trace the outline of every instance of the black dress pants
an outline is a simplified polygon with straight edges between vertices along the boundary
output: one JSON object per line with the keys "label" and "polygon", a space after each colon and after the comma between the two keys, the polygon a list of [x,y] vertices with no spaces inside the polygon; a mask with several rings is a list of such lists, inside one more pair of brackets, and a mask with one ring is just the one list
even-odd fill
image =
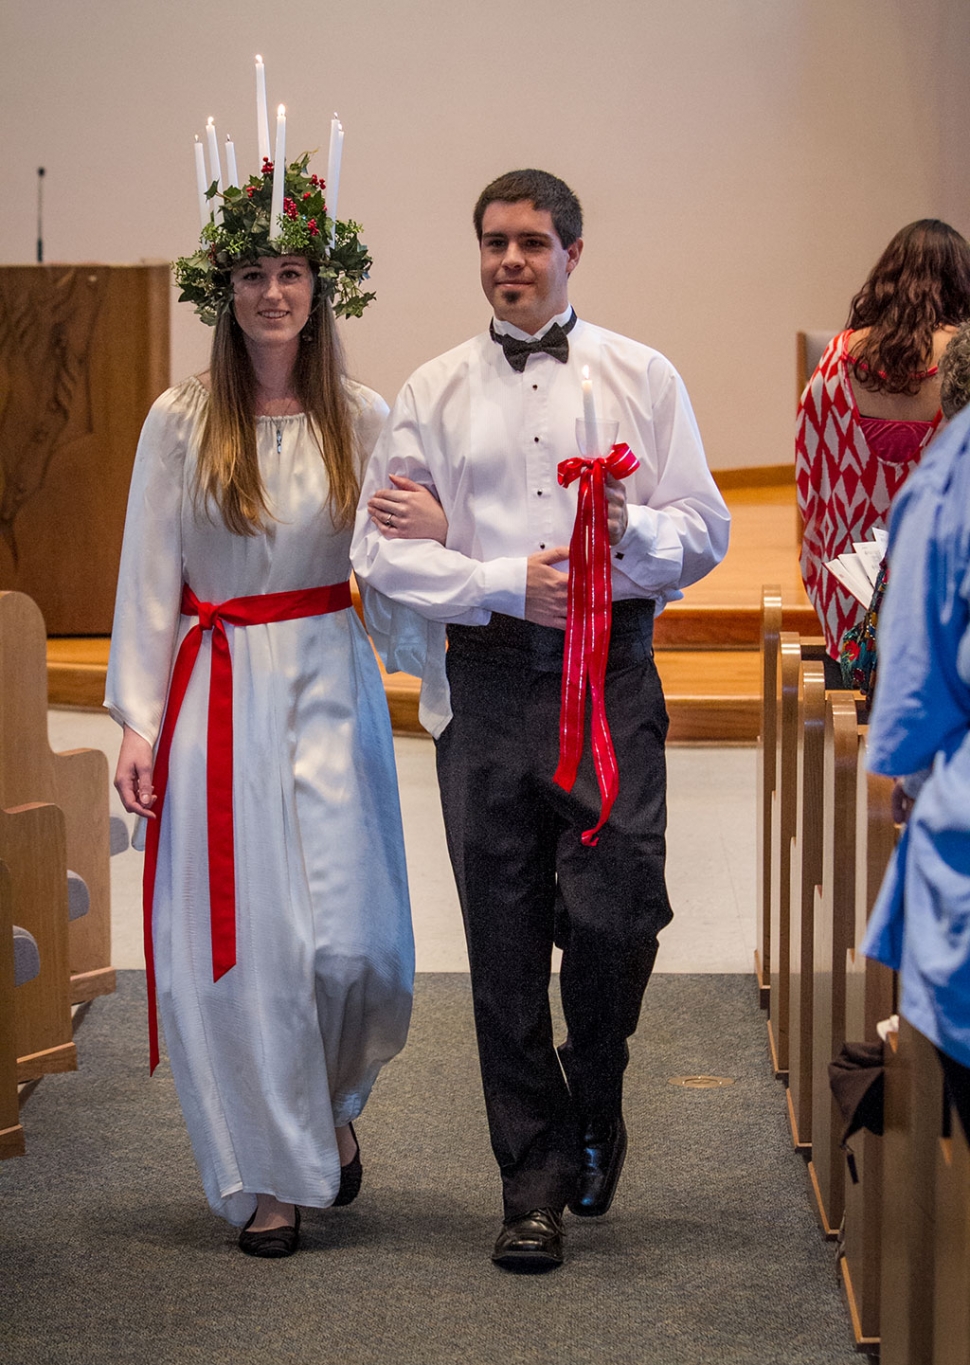
{"label": "black dress pants", "polygon": [[[600,800],[587,731],[586,747],[573,791],[567,794],[552,781],[557,766],[563,633],[496,614],[485,628],[449,627],[448,671],[454,716],[437,743],[437,765],[447,837],[466,930],[482,1078],[492,1146],[502,1174],[506,1218],[541,1207],[562,1208],[572,1196],[579,1167],[583,1127],[589,1120],[619,1112],[628,1048],[657,950],[656,934],[672,919],[664,878],[666,809],[664,744],[668,720],[652,652],[652,602],[615,603],[606,688],[607,711],[618,762],[621,791],[595,848],[583,847],[579,836],[598,820]],[[568,1037],[556,1056],[548,998],[553,942],[563,949],[560,987]]]}

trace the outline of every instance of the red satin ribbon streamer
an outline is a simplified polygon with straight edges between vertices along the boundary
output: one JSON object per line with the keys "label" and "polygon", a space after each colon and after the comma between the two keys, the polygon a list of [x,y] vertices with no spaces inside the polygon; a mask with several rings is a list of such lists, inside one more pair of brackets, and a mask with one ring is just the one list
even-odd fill
{"label": "red satin ribbon streamer", "polygon": [[153,765],[154,818],[147,822],[143,891],[144,935],[149,1017],[150,1068],[153,1072],[159,1060],[152,922],[160,827],[168,777],[170,752],[175,726],[206,630],[212,632],[207,741],[207,829],[213,980],[217,980],[236,964],[235,874],[233,820],[233,760],[232,663],[225,623],[243,627],[327,614],[352,607],[349,581],[333,585],[232,599],[219,604],[200,602],[187,584],[183,588],[181,613],[200,618],[184,637],[175,662],[166,711]]}
{"label": "red satin ribbon streamer", "polygon": [[619,791],[618,771],[605,708],[605,679],[611,631],[612,585],[605,474],[623,479],[639,468],[639,461],[626,444],[615,444],[606,457],[568,459],[558,464],[558,481],[565,488],[579,478],[578,504],[570,548],[567,617],[563,666],[560,724],[560,755],[554,781],[566,791],[572,791],[583,752],[587,683],[592,701],[592,743],[594,764],[601,796],[599,822],[581,835],[583,845],[594,847]]}

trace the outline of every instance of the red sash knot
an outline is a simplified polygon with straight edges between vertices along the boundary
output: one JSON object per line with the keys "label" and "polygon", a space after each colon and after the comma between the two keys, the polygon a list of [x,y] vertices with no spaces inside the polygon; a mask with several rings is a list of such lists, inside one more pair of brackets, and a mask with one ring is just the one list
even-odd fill
{"label": "red sash knot", "polygon": [[219,604],[201,602],[187,585],[182,586],[181,615],[198,617],[198,622],[186,633],[177,654],[153,767],[154,818],[147,821],[143,891],[144,935],[149,1017],[150,1068],[153,1072],[159,1059],[152,921],[160,830],[169,770],[170,749],[177,721],[205,632],[212,632],[208,712],[206,782],[208,861],[213,978],[215,982],[236,964],[236,924],[233,799],[232,659],[225,624],[244,627],[322,615],[352,607],[349,581],[332,585],[231,599]]}
{"label": "red sash knot", "polygon": [[587,684],[592,702],[592,743],[594,764],[601,797],[599,822],[580,836],[584,846],[595,847],[619,791],[619,775],[605,708],[605,680],[611,630],[612,584],[605,474],[623,479],[640,467],[638,459],[626,444],[618,443],[604,457],[567,459],[558,465],[558,481],[564,488],[579,479],[577,512],[570,544],[567,616],[563,664],[559,763],[553,780],[568,792],[573,788],[583,751]]}

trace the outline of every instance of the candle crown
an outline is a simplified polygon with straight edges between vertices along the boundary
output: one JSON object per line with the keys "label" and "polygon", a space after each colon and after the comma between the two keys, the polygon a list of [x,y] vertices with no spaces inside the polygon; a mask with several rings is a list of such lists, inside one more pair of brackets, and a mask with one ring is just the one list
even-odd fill
{"label": "candle crown", "polygon": [[276,224],[271,224],[273,164],[265,160],[260,174],[251,176],[245,186],[218,189],[214,180],[205,193],[213,209],[212,220],[202,229],[200,246],[192,255],[178,258],[173,267],[181,301],[191,302],[204,322],[213,326],[232,300],[231,270],[235,267],[268,256],[301,255],[317,270],[323,296],[331,300],[336,316],[359,317],[376,295],[361,289],[373,261],[365,245],[359,241],[360,225],[352,221],[333,221],[327,212],[325,181],[308,172],[309,152],[286,166],[283,209]]}

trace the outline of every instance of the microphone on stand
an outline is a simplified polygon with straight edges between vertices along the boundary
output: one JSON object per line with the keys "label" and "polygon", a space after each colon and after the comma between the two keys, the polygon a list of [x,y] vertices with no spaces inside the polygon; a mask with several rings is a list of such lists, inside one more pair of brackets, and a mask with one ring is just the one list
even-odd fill
{"label": "microphone on stand", "polygon": [[44,259],[43,250],[43,179],[45,175],[45,167],[38,167],[37,173],[38,177],[37,196],[37,262],[42,264]]}

